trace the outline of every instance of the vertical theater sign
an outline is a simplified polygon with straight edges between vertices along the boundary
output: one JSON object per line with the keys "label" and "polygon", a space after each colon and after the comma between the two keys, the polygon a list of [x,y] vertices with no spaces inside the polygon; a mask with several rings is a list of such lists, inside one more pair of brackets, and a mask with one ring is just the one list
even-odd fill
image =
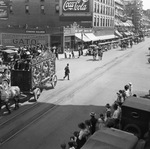
{"label": "vertical theater sign", "polygon": [[89,12],[89,0],[63,0],[62,9],[63,12]]}

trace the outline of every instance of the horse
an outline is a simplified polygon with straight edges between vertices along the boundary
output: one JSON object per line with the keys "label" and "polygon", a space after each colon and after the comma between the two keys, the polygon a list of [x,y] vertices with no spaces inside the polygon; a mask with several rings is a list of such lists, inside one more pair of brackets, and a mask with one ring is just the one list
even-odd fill
{"label": "horse", "polygon": [[7,110],[10,115],[11,111],[9,108],[8,102],[9,104],[9,102],[13,102],[15,104],[15,108],[14,108],[15,110],[19,108],[19,102],[20,92],[20,88],[17,86],[13,86],[6,88],[4,86],[0,85],[0,111],[3,104],[4,105],[5,105]]}

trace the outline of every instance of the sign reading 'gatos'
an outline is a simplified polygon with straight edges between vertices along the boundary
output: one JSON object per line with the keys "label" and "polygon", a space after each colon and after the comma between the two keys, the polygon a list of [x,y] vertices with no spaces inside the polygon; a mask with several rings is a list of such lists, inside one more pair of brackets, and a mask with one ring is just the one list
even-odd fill
{"label": "sign reading 'gatos'", "polygon": [[89,0],[63,0],[63,5],[62,6],[63,12],[89,12]]}

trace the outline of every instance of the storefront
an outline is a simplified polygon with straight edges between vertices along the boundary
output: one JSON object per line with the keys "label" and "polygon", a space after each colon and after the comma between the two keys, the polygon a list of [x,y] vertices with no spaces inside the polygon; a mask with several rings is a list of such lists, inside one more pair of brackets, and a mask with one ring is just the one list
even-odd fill
{"label": "storefront", "polygon": [[26,34],[10,33],[2,33],[1,36],[1,44],[4,46],[13,46],[17,47],[27,45],[35,45],[40,44],[49,46],[50,44],[50,38],[49,34]]}
{"label": "storefront", "polygon": [[70,27],[68,27],[64,28],[64,48],[66,49],[70,49],[72,52],[72,50],[74,51],[78,50],[78,46],[82,46],[83,44],[98,40],[96,36],[93,34],[93,30],[90,28],[80,28],[75,22],[72,26],[71,24]]}

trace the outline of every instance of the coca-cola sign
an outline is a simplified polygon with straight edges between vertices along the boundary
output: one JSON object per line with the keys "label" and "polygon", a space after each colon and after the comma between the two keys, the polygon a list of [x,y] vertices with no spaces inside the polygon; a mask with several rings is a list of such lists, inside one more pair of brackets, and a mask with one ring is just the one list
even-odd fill
{"label": "coca-cola sign", "polygon": [[89,12],[89,1],[91,0],[63,0],[62,7],[63,12]]}

